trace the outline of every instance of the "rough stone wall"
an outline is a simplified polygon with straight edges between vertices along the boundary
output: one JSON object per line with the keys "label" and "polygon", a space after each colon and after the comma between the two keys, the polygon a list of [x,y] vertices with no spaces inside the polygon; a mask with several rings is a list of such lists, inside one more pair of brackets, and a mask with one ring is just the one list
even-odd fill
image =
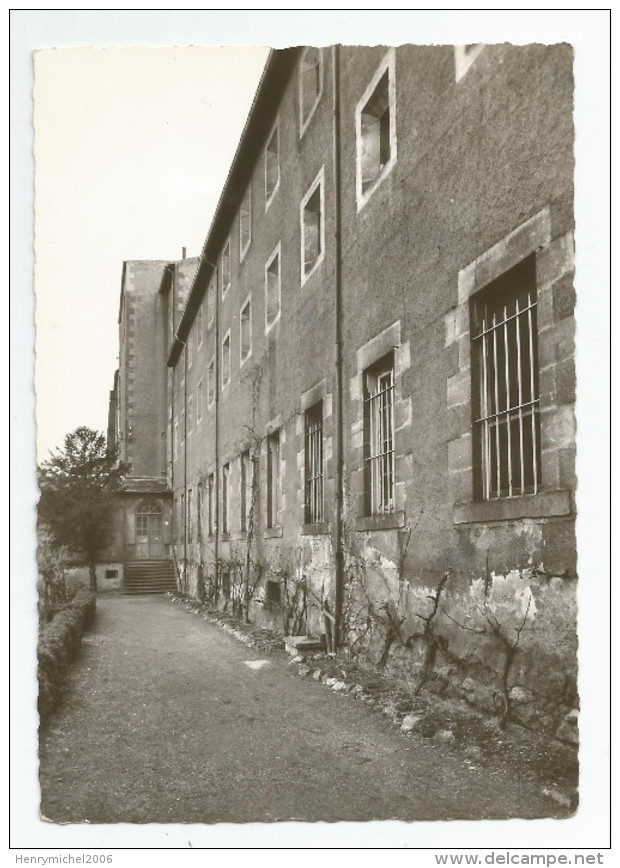
{"label": "rough stone wall", "polygon": [[[347,567],[347,638],[352,649],[407,675],[414,690],[421,678],[428,687],[457,693],[503,715],[507,710],[534,726],[552,726],[575,701],[574,389],[572,195],[572,56],[570,46],[484,46],[464,65],[451,47],[400,47],[390,56],[384,47],[341,49],[343,359],[344,363],[345,551]],[[220,300],[219,343],[203,315],[204,336],[193,336],[192,365],[184,376],[182,355],[175,371],[175,420],[191,398],[192,422],[174,464],[177,557],[187,556],[187,589],[198,595],[200,574],[215,574],[215,539],[195,524],[184,539],[182,497],[197,517],[197,494],[215,469],[215,407],[207,407],[206,365],[214,355],[221,361],[222,339],[231,330],[231,383],[219,390],[220,465],[230,466],[229,532],[219,543],[220,567],[233,572],[246,561],[247,536],[240,528],[240,453],[249,446],[256,455],[258,470],[252,567],[259,580],[248,613],[259,622],[286,630],[296,606],[296,627],[323,632],[320,599],[333,600],[334,465],[334,189],[332,173],[331,53],[323,51],[323,91],[312,119],[300,136],[297,76],[291,80],[280,102],[280,186],[266,208],[262,154],[251,179],[252,239],[241,260],[238,216],[230,224],[231,286]],[[538,347],[540,368],[542,491],[536,496],[480,504],[473,499],[469,311],[470,295],[526,256],[535,256],[539,310]],[[393,348],[395,367],[396,504],[391,516],[369,517],[364,514],[363,371]],[[356,187],[356,108],[386,56],[395,82],[396,161],[362,204]],[[303,412],[317,396],[324,400],[325,527],[304,528]],[[299,205],[320,169],[324,170],[325,258],[306,283],[301,279]],[[266,436],[281,429],[279,515],[275,528],[266,528]],[[279,320],[266,332],[264,306],[265,264],[278,243],[281,247],[281,310]],[[252,304],[252,355],[242,366],[239,351],[239,311],[249,296]],[[205,414],[198,425],[195,411],[199,379],[203,380]],[[266,581],[280,583],[281,604],[269,601]],[[440,584],[442,591],[429,627],[429,605]],[[501,619],[496,618],[495,599],[501,600]]]}

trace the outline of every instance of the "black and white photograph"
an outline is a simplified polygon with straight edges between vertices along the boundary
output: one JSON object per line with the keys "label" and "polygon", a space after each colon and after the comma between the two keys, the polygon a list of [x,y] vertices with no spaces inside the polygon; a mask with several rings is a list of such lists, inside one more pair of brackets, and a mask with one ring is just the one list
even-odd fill
{"label": "black and white photograph", "polygon": [[[609,295],[605,244],[594,254],[592,204],[580,178],[580,50],[572,11],[523,12],[349,12],[350,34],[326,10],[299,17],[276,11],[220,11],[225,38],[216,12],[187,12],[195,26],[193,39],[175,37],[176,12],[144,12],[160,39],[106,37],[106,12],[20,12],[20,16],[85,16],[81,40],[31,46],[31,104],[33,188],[33,275],[34,350],[23,376],[34,381],[29,475],[31,528],[20,555],[33,613],[30,634],[33,789],[28,820],[50,846],[222,847],[218,830],[259,828],[271,846],[295,826],[285,846],[317,847],[330,840],[355,848],[376,828],[383,846],[605,847],[609,597],[607,552]],[[604,210],[607,141],[590,152],[604,182],[597,205]],[[607,12],[583,14],[604,36]],[[580,736],[583,719],[599,718],[602,731]],[[290,28],[269,38],[268,16]],[[601,428],[598,446],[591,439],[593,406]],[[240,21],[246,15],[257,24],[255,40]],[[608,103],[601,101],[598,132],[604,131]]]}

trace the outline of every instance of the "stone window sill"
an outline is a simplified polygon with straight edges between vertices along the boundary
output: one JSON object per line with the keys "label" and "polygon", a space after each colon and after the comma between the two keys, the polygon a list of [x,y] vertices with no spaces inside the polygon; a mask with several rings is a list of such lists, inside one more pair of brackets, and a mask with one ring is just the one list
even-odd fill
{"label": "stone window sill", "polygon": [[404,510],[400,510],[386,515],[380,515],[357,517],[356,522],[356,531],[378,531],[402,528],[405,524],[405,514]]}
{"label": "stone window sill", "polygon": [[569,490],[558,490],[520,497],[499,499],[491,501],[473,502],[454,505],[453,516],[454,524],[469,524],[508,521],[517,519],[565,516],[571,514],[571,502]]}
{"label": "stone window sill", "polygon": [[224,541],[230,541],[231,538],[231,534],[227,532],[221,534],[221,540]]}
{"label": "stone window sill", "polygon": [[264,537],[268,539],[269,538],[281,538],[283,535],[283,530],[281,526],[278,526],[270,528],[266,528],[264,532]]}
{"label": "stone window sill", "polygon": [[311,523],[302,525],[301,531],[301,535],[313,536],[329,534],[329,522],[319,522],[317,523]]}
{"label": "stone window sill", "polygon": [[234,532],[228,535],[230,540],[243,540],[247,538],[247,532],[245,531],[239,530],[241,531]]}

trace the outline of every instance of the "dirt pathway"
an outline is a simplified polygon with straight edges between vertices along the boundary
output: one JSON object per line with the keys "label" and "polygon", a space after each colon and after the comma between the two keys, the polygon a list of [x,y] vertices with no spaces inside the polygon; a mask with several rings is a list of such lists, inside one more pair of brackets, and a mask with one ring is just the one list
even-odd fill
{"label": "dirt pathway", "polygon": [[336,694],[321,684],[296,676],[281,655],[266,656],[246,647],[199,617],[191,617],[164,598],[99,598],[96,625],[85,638],[82,654],[73,669],[68,699],[41,736],[42,815],[56,822],[241,822],[286,819],[321,820],[491,818],[548,816],[554,811],[535,784],[470,764],[447,747],[400,736],[390,724],[350,697]]}

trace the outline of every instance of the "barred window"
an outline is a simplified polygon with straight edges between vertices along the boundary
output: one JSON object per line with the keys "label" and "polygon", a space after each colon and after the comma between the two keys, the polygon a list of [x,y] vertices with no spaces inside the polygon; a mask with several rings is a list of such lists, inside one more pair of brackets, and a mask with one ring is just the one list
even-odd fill
{"label": "barred window", "polygon": [[267,448],[267,528],[273,528],[278,526],[279,508],[280,459],[280,432],[276,431],[268,437]]}
{"label": "barred window", "polygon": [[319,402],[305,412],[305,523],[312,524],[323,521],[323,433],[322,402]]}
{"label": "barred window", "polygon": [[368,515],[386,514],[394,511],[394,416],[393,412],[394,398],[394,360],[392,352],[364,372],[364,434],[366,511]]}
{"label": "barred window", "polygon": [[536,494],[540,485],[540,446],[537,338],[537,303],[535,261],[532,255],[493,282],[472,298],[470,306],[472,355],[474,496],[477,501]]}

